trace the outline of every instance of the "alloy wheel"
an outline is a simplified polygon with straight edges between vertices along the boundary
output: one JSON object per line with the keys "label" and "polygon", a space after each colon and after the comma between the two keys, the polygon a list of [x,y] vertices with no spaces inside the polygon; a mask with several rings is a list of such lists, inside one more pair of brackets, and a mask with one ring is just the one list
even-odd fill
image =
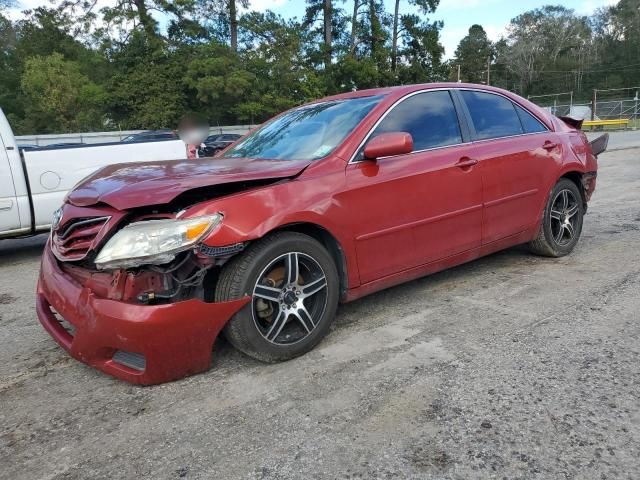
{"label": "alloy wheel", "polygon": [[279,345],[289,345],[307,338],[316,328],[326,309],[327,297],[327,281],[326,276],[319,263],[309,255],[298,252],[290,252],[280,256],[268,264],[258,277],[252,295],[252,309],[253,319],[260,334],[269,342]]}
{"label": "alloy wheel", "polygon": [[563,189],[558,192],[552,202],[550,214],[551,232],[555,243],[560,246],[564,246],[570,243],[574,238],[576,234],[577,222],[577,216],[580,206],[579,202],[574,193],[568,189]]}

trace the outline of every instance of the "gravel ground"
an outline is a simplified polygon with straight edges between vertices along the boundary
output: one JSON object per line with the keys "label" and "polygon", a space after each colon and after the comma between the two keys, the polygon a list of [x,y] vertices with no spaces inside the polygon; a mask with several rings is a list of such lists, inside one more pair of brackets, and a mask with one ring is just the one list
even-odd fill
{"label": "gravel ground", "polygon": [[35,317],[34,288],[44,237],[0,243],[0,479],[113,479],[126,478],[249,479],[378,478],[463,479],[475,478],[522,479],[640,479],[640,255],[640,149],[603,154],[598,189],[585,221],[582,240],[572,255],[556,260],[532,256],[519,247],[342,306],[332,332],[315,351],[299,359],[278,365],[264,365],[245,357],[220,341],[211,371],[177,382],[149,388],[135,387],[113,379],[69,358],[40,327]]}

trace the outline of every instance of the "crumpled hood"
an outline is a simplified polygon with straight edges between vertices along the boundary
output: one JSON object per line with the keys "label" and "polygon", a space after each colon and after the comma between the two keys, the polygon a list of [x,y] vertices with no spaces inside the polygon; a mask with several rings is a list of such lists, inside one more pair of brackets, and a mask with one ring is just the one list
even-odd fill
{"label": "crumpled hood", "polygon": [[122,163],[105,167],[84,180],[68,194],[67,201],[76,206],[85,207],[103,203],[120,210],[152,205],[167,204],[184,192],[197,188],[253,180],[287,178],[298,175],[311,161],[273,160],[239,158],[205,158],[203,159],[149,162],[143,163]]}

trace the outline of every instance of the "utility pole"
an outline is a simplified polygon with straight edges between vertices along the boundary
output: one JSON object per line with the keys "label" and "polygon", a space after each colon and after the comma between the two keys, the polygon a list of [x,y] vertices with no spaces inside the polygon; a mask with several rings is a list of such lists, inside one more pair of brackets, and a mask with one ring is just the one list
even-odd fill
{"label": "utility pole", "polygon": [[488,56],[487,63],[487,84],[489,87],[490,83],[490,70],[491,56]]}
{"label": "utility pole", "polygon": [[461,83],[460,72],[460,66],[458,63],[457,68],[457,82],[460,83]]}
{"label": "utility pole", "polygon": [[592,99],[591,106],[591,121],[595,120],[596,109],[597,103],[597,89],[593,89]]}

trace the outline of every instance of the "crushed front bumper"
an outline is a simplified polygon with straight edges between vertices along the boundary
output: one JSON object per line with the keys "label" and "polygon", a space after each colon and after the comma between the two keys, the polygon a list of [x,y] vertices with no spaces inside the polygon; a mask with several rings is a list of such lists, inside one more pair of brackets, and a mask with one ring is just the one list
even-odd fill
{"label": "crushed front bumper", "polygon": [[73,357],[104,372],[131,383],[146,385],[167,382],[209,369],[214,341],[226,322],[249,301],[249,297],[233,301],[217,303],[208,303],[195,299],[161,305],[140,305],[99,298],[90,290],[84,287],[60,269],[47,242],[43,255],[37,290],[37,313],[39,320],[52,337]]}

